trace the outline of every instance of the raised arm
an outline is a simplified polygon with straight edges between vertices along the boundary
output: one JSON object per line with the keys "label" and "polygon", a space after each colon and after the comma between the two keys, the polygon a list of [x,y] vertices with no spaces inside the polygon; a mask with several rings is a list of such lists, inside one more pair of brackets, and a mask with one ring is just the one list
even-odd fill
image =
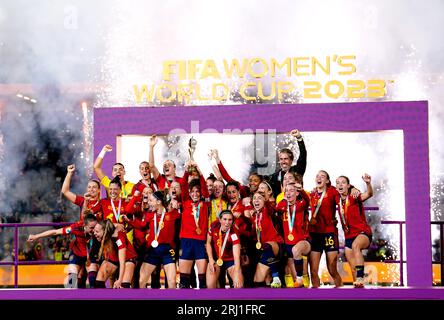
{"label": "raised arm", "polygon": [[204,177],[200,169],[196,163],[194,163],[195,168],[196,168],[199,173],[199,176],[201,188],[201,195],[204,197],[202,198],[208,199],[210,196],[208,188]]}
{"label": "raised arm", "polygon": [[35,234],[31,234],[29,235],[27,240],[28,242],[32,242],[39,239],[48,237],[53,236],[62,235],[63,233],[63,228],[58,229],[48,230],[41,233]]}
{"label": "raised arm", "polygon": [[[217,179],[222,181],[223,179],[223,177],[218,167],[218,165],[213,163],[212,160],[213,158],[216,159],[214,156],[214,153],[215,151],[217,156],[217,150],[213,149],[209,151],[208,155],[210,164],[215,175]],[[220,160],[219,161],[220,163]]]}
{"label": "raised arm", "polygon": [[300,153],[300,154],[297,161],[295,166],[294,167],[294,171],[302,175],[303,176],[306,170],[307,162],[307,152],[303,138],[300,131],[297,129],[291,130],[291,134],[297,141]]}
{"label": "raised arm", "polygon": [[[136,212],[136,208],[135,206],[136,202],[142,201],[141,200],[140,191],[138,190],[136,190],[133,197],[131,198],[129,202],[125,205],[124,210],[125,213],[133,214]],[[133,189],[134,191],[134,188]]]}
{"label": "raised arm", "polygon": [[67,166],[67,174],[64,180],[61,191],[64,196],[70,201],[73,203],[74,203],[76,198],[76,194],[70,191],[70,187],[71,179],[75,171],[75,165],[73,164]]}
{"label": "raised arm", "polygon": [[363,181],[366,183],[367,189],[364,193],[361,194],[361,199],[362,201],[366,201],[368,199],[373,196],[373,190],[371,182],[371,176],[366,173],[362,176]]}
{"label": "raised arm", "polygon": [[[219,157],[217,149],[213,149],[212,152],[213,157],[216,161],[217,166],[220,172],[221,177],[227,182],[233,180],[223,165]],[[219,180],[219,177],[218,178]]]}
{"label": "raised arm", "polygon": [[110,145],[105,145],[102,149],[95,161],[94,164],[94,169],[95,173],[100,181],[105,177],[105,174],[102,169],[101,166],[103,162],[103,159],[106,153],[112,151],[112,146]]}
{"label": "raised arm", "polygon": [[154,180],[158,180],[157,179],[160,174],[159,171],[155,165],[154,158],[154,148],[157,143],[157,135],[153,135],[150,139],[150,150],[149,161],[150,169],[153,174],[153,175]]}

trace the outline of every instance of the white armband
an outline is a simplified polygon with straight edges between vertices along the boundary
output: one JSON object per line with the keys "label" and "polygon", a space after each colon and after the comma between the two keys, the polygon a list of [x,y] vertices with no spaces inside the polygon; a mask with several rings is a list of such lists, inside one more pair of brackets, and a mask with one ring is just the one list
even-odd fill
{"label": "white armband", "polygon": [[102,149],[98,156],[98,158],[102,158],[103,159],[107,151],[104,149]]}

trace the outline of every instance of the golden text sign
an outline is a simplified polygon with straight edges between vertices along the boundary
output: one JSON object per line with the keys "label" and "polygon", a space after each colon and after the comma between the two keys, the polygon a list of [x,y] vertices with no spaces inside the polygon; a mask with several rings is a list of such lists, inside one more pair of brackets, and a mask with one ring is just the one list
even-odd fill
{"label": "golden text sign", "polygon": [[263,101],[280,101],[290,94],[297,92],[305,99],[338,98],[356,99],[363,98],[383,98],[386,94],[386,81],[381,79],[370,79],[364,80],[354,78],[357,71],[355,55],[335,55],[320,58],[311,56],[263,59],[258,57],[240,59],[206,60],[167,60],[162,63],[162,82],[149,84],[134,84],[133,89],[136,103],[151,103],[155,101],[169,103],[175,101],[182,103],[188,103],[192,101],[227,101],[234,92],[247,102],[259,99]]}

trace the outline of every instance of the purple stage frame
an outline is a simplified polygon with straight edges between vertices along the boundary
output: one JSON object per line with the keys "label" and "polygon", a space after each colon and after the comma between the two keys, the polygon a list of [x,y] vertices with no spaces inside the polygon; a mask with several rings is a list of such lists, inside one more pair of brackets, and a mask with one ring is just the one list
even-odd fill
{"label": "purple stage frame", "polygon": [[[110,174],[112,166],[116,159],[116,136],[133,134],[144,135],[166,135],[173,129],[182,129],[190,133],[191,121],[199,121],[200,132],[206,129],[215,129],[220,132],[224,129],[274,129],[278,132],[289,132],[295,128],[303,131],[335,131],[354,132],[388,130],[404,130],[405,205],[406,215],[407,283],[408,287],[423,288],[432,288],[432,283],[429,162],[428,123],[428,101],[416,101],[414,102],[370,102],[348,103],[258,105],[211,106],[183,107],[163,107],[95,108],[94,113],[94,158],[98,155],[104,144],[113,145],[113,152],[107,154],[102,163],[106,173]],[[215,290],[213,300],[218,294],[226,296],[226,291]],[[258,290],[249,291],[252,298],[259,294]],[[283,297],[285,294],[272,293]],[[268,296],[272,292],[266,290]],[[176,295],[180,296],[180,290]]]}
{"label": "purple stage frame", "polygon": [[347,300],[444,300],[444,289],[435,287],[425,288],[397,288],[357,289],[346,287],[342,288],[300,289],[274,289],[268,288],[246,289],[177,289],[173,290],[151,289],[41,289],[6,289],[0,290],[0,300],[115,300],[187,300],[191,301],[204,300],[228,300],[240,302],[244,300],[334,300],[342,299]]}

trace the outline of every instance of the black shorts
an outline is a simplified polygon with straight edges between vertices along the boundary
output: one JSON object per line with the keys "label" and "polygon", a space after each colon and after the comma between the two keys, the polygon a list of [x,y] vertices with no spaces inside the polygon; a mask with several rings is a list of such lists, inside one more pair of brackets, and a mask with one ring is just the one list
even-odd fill
{"label": "black shorts", "polygon": [[[352,238],[346,239],[345,240],[345,247],[348,248],[352,249],[352,245],[354,241],[359,235],[356,235],[358,236]],[[372,241],[372,235],[369,235],[363,232],[359,233],[366,236],[369,238],[369,247]],[[363,248],[363,249],[367,249],[368,247],[367,248]]]}
{"label": "black shorts", "polygon": [[[287,258],[294,258],[293,255],[292,248],[297,244],[285,244],[285,253]],[[307,241],[310,245],[311,248],[312,244],[312,240],[309,238],[305,239],[300,241]],[[298,244],[300,242],[299,240]]]}
{"label": "black shorts", "polygon": [[310,233],[311,239],[311,251],[318,252],[322,253],[323,251],[328,252],[339,251],[339,244],[338,237],[336,233]]}

